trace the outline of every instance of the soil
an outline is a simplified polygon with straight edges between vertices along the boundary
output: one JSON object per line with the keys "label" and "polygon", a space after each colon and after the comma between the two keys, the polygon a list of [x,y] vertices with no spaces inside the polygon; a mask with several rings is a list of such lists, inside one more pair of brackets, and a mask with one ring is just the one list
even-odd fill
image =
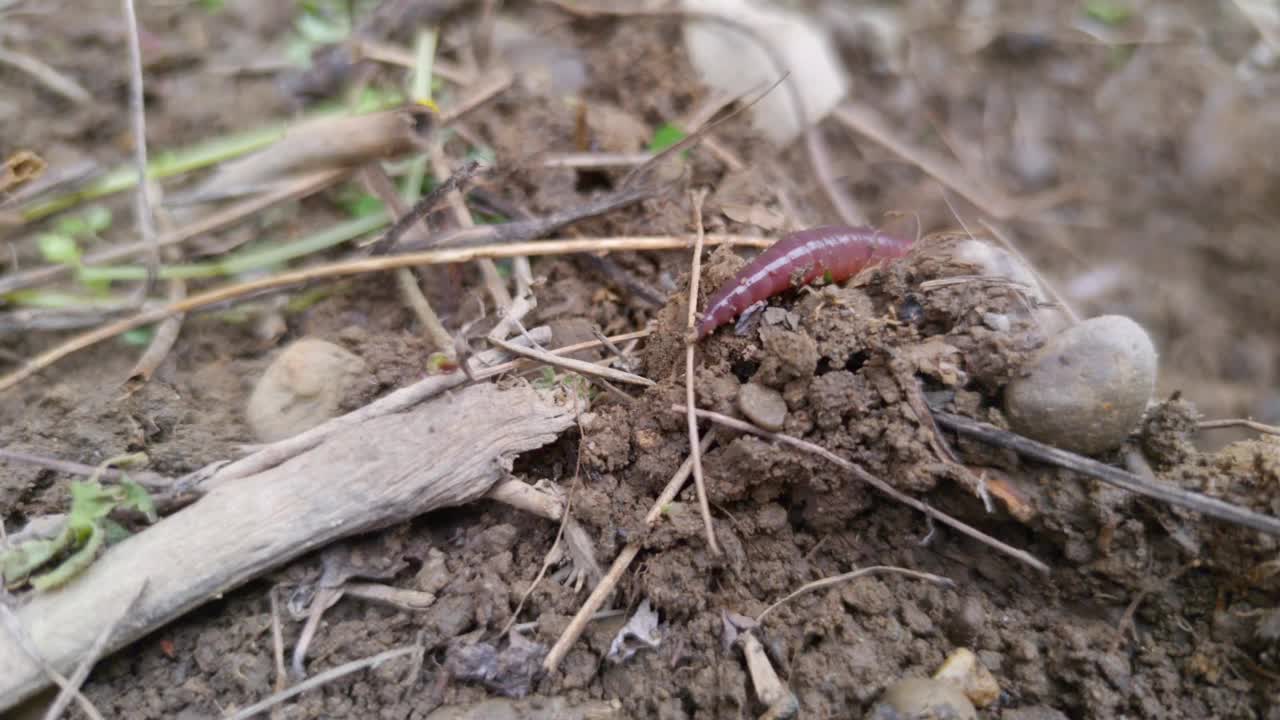
{"label": "soil", "polygon": [[[829,120],[821,127],[843,187],[878,225],[921,238],[908,258],[866,271],[847,283],[785,293],[743,323],[698,344],[697,405],[738,417],[738,389],[748,381],[780,393],[788,406],[782,431],[830,449],[900,489],[1050,564],[1047,577],[878,494],[819,457],[725,430],[702,460],[721,557],[709,554],[691,489],[648,531],[643,514],[689,452],[686,420],[670,408],[683,400],[689,253],[618,254],[607,266],[585,256],[533,260],[538,306],[525,325],[554,323],[562,339],[654,327],[635,353],[634,371],[659,383],[627,403],[596,393],[575,432],[519,461],[517,476],[560,485],[604,564],[633,539],[644,545],[610,605],[631,612],[646,598],[660,614],[661,643],[618,663],[606,658],[625,617],[593,622],[555,674],[522,684],[509,677],[476,679],[465,672],[478,642],[496,643],[508,620],[538,623],[525,636],[536,656],[554,643],[588,592],[553,572],[535,583],[559,527],[495,502],[442,511],[356,542],[366,553],[403,562],[390,584],[435,593],[433,606],[413,613],[347,597],[327,612],[306,658],[310,674],[421,639],[429,651],[417,674],[407,658],[330,682],[278,707],[279,718],[415,718],[529,689],[544,701],[502,707],[513,717],[573,716],[566,706],[625,717],[758,717],[763,711],[738,648],[726,646],[726,612],[750,617],[807,582],[870,565],[900,566],[951,578],[950,589],[898,575],[875,575],[796,597],[770,614],[758,634],[806,717],[860,717],[894,680],[931,674],[956,647],[972,648],[1002,688],[984,718],[1280,718],[1280,578],[1276,538],[1202,519],[935,429],[926,419],[929,405],[1001,425],[1000,390],[1045,338],[1023,295],[1005,283],[927,281],[973,275],[947,251],[960,237],[948,200],[976,234],[978,212],[887,151]],[[1280,422],[1280,314],[1272,297],[1280,262],[1280,160],[1277,152],[1279,70],[1243,72],[1255,31],[1229,5],[1140,2],[1114,42],[1087,39],[1078,7],[1054,2],[965,4],[976,23],[956,23],[956,8],[922,0],[892,6],[906,34],[875,36],[832,22],[859,99],[883,110],[907,138],[946,152],[1014,196],[1060,186],[1076,191],[1068,204],[1001,225],[1081,315],[1127,314],[1148,329],[1161,352],[1159,392],[1134,440],[1161,481],[1280,515],[1280,439],[1243,431],[1198,431],[1197,418],[1241,416]],[[186,318],[180,340],[149,384],[121,387],[139,351],[121,342],[100,343],[0,396],[0,446],[88,464],[144,449],[155,472],[176,477],[237,454],[252,437],[243,408],[278,346],[303,336],[330,340],[364,359],[372,378],[351,407],[422,377],[428,352],[412,315],[382,276],[336,283],[300,310],[268,299]],[[671,18],[572,18],[546,4],[504,3],[504,10],[560,48],[576,48],[588,72],[575,103],[523,81],[461,123],[464,137],[483,139],[500,161],[542,150],[640,152],[656,127],[686,115],[707,101]],[[148,142],[154,153],[288,117],[299,108],[279,73],[245,69],[277,53],[296,18],[293,4],[232,0],[215,12],[198,3],[140,3],[148,95]],[[322,572],[319,552],[217,599],[97,665],[83,691],[106,717],[206,719],[254,702],[274,691],[270,592],[306,594]],[[114,1],[18,6],[0,27],[5,47],[41,58],[86,86],[94,102],[75,106],[11,67],[0,66],[1,151],[124,162],[129,154],[125,33]],[[731,208],[750,204],[808,226],[835,220],[801,148],[772,149],[743,122],[728,122],[712,137],[748,169],[731,170],[718,155],[695,149],[672,193],[571,227],[582,236],[681,234],[691,227],[689,188],[709,187],[708,232],[760,233]],[[508,204],[541,215],[618,184],[625,170],[524,170],[498,188]],[[9,533],[40,515],[66,511],[70,476],[32,466],[0,463],[0,504]],[[344,217],[329,194],[305,200],[222,234],[298,236]],[[459,268],[436,300],[452,330],[477,317],[478,273]],[[2,370],[59,343],[67,334],[29,331],[0,339]],[[701,301],[742,266],[747,255],[721,248],[705,256]],[[477,18],[464,8],[444,23],[442,56],[461,59]],[[4,270],[39,264],[32,227],[7,232]],[[129,197],[107,199],[117,218],[100,243],[131,238]],[[1013,496],[987,511],[977,489],[994,482]],[[284,648],[293,648],[304,621],[284,613]],[[1136,44],[1146,30],[1181,42]],[[383,69],[372,82],[394,87],[400,74]]]}

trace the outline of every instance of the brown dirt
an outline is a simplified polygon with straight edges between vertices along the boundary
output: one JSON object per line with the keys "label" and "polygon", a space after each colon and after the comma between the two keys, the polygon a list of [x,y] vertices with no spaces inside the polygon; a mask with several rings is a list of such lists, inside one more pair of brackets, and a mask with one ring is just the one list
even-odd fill
{"label": "brown dirt", "polygon": [[[804,583],[866,565],[899,565],[952,578],[955,590],[896,576],[871,577],[799,597],[770,615],[760,636],[807,717],[859,717],[894,679],[931,674],[954,647],[973,648],[1004,691],[985,717],[1275,718],[1280,702],[1280,612],[1276,540],[1155,504],[949,436],[964,468],[944,458],[920,412],[926,402],[999,424],[999,389],[1043,338],[1009,287],[970,282],[924,291],[922,281],[967,274],[948,259],[946,237],[929,237],[904,261],[864,273],[851,283],[785,294],[741,336],[726,328],[699,346],[698,405],[737,415],[736,391],[748,380],[779,391],[789,407],[783,430],[835,451],[903,490],[1045,560],[1055,571],[1046,578],[863,487],[821,459],[730,432],[703,459],[722,558],[709,556],[691,491],[670,506],[651,532],[641,518],[687,453],[686,422],[669,408],[683,399],[688,254],[620,255],[613,262],[670,300],[654,309],[587,258],[546,258],[534,262],[539,308],[526,324],[557,323],[564,338],[579,338],[587,322],[613,334],[656,322],[636,371],[659,382],[628,406],[599,393],[575,433],[516,466],[522,478],[558,482],[605,563],[633,538],[645,546],[612,604],[630,610],[646,597],[662,615],[663,643],[618,665],[604,659],[622,619],[594,622],[554,675],[533,684],[537,695],[615,702],[623,717],[757,717],[762,711],[738,651],[722,646],[724,611],[751,616]],[[861,99],[883,108],[909,137],[943,150],[940,133],[998,185],[1016,194],[1072,183],[1082,195],[1065,210],[1007,223],[1014,237],[1083,315],[1127,313],[1150,330],[1162,352],[1160,399],[1143,426],[1139,443],[1161,479],[1275,515],[1280,514],[1280,441],[1194,428],[1198,414],[1280,420],[1280,321],[1272,296],[1280,261],[1280,166],[1264,131],[1277,128],[1274,93],[1208,99],[1253,39],[1243,19],[1205,3],[1144,7],[1135,23],[1203,29],[1190,44],[1109,47],[1079,40],[1059,3],[1023,3],[987,18],[992,40],[982,49],[934,3],[909,2],[910,72],[890,72],[857,36],[840,36]],[[250,438],[242,407],[275,346],[304,335],[330,339],[364,358],[379,394],[422,375],[426,352],[410,313],[381,277],[338,283],[319,302],[292,312],[258,301],[241,317],[212,313],[187,319],[180,341],[154,380],[131,395],[118,387],[137,350],[105,342],[0,397],[0,446],[92,464],[127,451],[146,450],[156,472],[176,476],[234,454]],[[422,638],[430,650],[420,675],[406,682],[407,660],[349,676],[283,705],[279,717],[423,718],[440,705],[474,703],[495,695],[485,684],[449,678],[462,646],[496,638],[535,579],[558,528],[503,506],[485,502],[428,516],[361,542],[367,552],[407,563],[391,584],[436,593],[435,605],[417,614],[347,598],[328,612],[307,658],[312,673]],[[547,149],[641,150],[649,131],[703,102],[673,20],[571,20],[547,7],[512,3],[515,14],[586,55],[585,130],[575,106],[519,86],[463,124],[505,159]],[[99,664],[84,691],[108,718],[212,717],[267,696],[274,686],[268,590],[306,593],[320,575],[318,554],[231,593]],[[141,4],[156,60],[148,67],[149,144],[166,149],[285,117],[292,106],[271,77],[217,74],[277,45],[293,17],[244,0],[217,14],[181,5]],[[121,161],[127,154],[126,74],[118,3],[18,16],[0,30],[8,47],[38,56],[86,84],[98,102],[76,109],[10,68],[0,67],[1,154],[25,148]],[[758,204],[812,224],[833,219],[800,150],[777,153],[736,121],[714,135],[752,168],[735,174],[701,150],[690,155],[688,186],[715,188],[706,210],[709,231],[753,232],[724,213],[723,204]],[[868,215],[911,235],[955,226],[935,182],[831,122],[823,126],[836,166]],[[6,463],[0,482],[6,530],[66,506],[68,475]],[[500,189],[506,198],[534,214],[565,207],[622,172],[529,171]],[[583,235],[683,233],[690,227],[690,205],[680,192],[574,226]],[[529,639],[551,646],[586,595],[557,577],[534,586],[516,621],[539,621]],[[289,236],[331,224],[341,211],[320,197],[251,228]],[[1033,509],[1016,520],[1004,507],[989,515],[972,490],[978,472],[1004,479]],[[720,248],[704,262],[703,297],[742,266],[742,256]],[[453,328],[476,316],[470,270],[451,276],[465,288],[446,319]],[[25,357],[56,344],[61,334],[5,336],[3,349]],[[130,238],[128,198],[118,196],[105,242]],[[25,267],[37,257],[26,229],[7,235]],[[284,646],[292,649],[303,623],[285,615]],[[1008,315],[1008,332],[989,329],[983,313]]]}

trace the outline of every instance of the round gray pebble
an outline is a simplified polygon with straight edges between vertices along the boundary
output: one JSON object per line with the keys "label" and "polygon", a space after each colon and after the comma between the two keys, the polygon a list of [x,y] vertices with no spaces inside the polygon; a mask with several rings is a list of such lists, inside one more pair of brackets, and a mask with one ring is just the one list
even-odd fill
{"label": "round gray pebble", "polygon": [[1140,420],[1154,391],[1157,367],[1157,353],[1147,333],[1134,321],[1122,316],[1103,316],[1084,321],[1054,336],[1023,369],[1021,376],[1009,384],[1005,391],[1005,411],[1013,430],[1036,440],[1082,454],[1097,454],[1119,447]]}
{"label": "round gray pebble", "polygon": [[781,394],[773,389],[753,383],[747,383],[739,389],[737,399],[740,410],[747,418],[764,429],[776,432],[782,429],[786,417],[787,405]]}

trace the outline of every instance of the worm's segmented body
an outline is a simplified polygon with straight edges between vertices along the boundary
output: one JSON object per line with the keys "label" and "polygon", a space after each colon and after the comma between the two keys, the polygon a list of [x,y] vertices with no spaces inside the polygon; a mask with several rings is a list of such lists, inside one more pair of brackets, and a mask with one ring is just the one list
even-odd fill
{"label": "worm's segmented body", "polygon": [[883,260],[904,256],[911,248],[911,241],[896,238],[869,227],[823,226],[791,233],[771,246],[746,265],[735,277],[720,287],[709,299],[706,311],[697,328],[699,340],[736,317],[755,303],[778,294],[789,288],[801,286],[825,277],[834,282],[842,281]]}

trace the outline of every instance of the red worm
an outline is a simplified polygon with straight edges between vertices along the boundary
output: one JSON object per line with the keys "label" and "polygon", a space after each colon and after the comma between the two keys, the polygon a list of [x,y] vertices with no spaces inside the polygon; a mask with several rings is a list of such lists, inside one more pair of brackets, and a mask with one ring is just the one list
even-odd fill
{"label": "red worm", "polygon": [[823,226],[790,233],[768,248],[745,266],[736,276],[716,290],[709,300],[706,311],[697,327],[698,339],[703,338],[756,303],[776,295],[793,286],[802,286],[822,277],[834,283],[850,278],[865,268],[884,260],[904,256],[911,247],[911,241],[892,237],[870,227]]}

